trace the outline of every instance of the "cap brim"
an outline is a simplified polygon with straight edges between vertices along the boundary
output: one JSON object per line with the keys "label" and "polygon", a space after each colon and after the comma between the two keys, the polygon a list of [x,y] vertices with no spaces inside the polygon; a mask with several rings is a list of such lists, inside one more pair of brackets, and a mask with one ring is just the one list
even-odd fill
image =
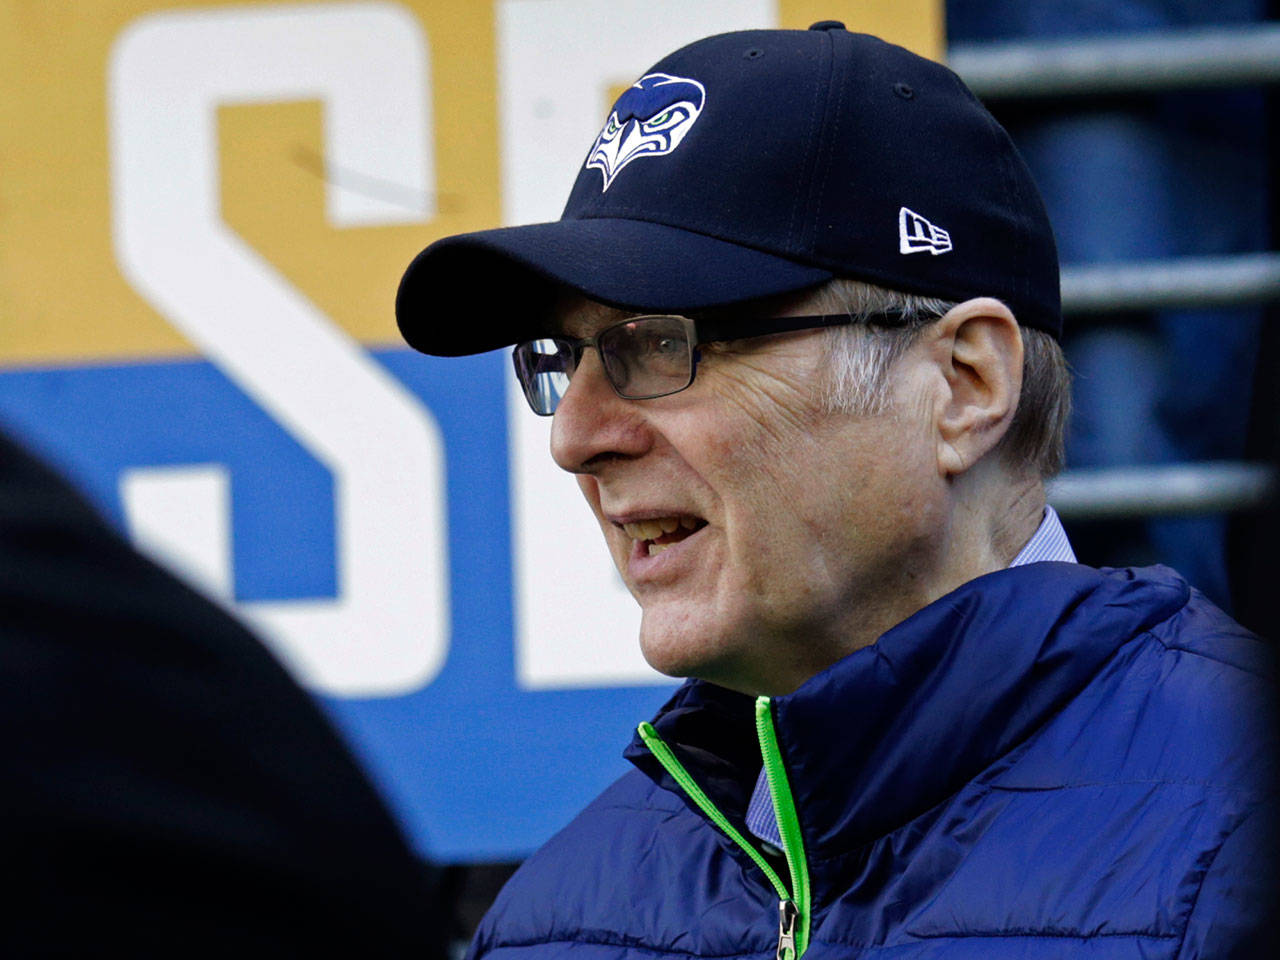
{"label": "cap brim", "polygon": [[593,300],[618,308],[647,312],[688,312],[801,290],[832,278],[833,272],[670,226],[631,219],[572,219],[451,236],[433,243],[418,255],[403,276],[396,299],[397,323],[408,344],[425,353],[444,356],[472,354],[508,345],[548,332],[548,319],[560,287],[570,288]]}

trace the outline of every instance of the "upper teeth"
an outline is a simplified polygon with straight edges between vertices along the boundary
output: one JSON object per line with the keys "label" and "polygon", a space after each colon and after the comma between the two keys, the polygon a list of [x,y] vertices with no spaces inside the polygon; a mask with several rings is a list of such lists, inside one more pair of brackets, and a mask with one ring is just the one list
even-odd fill
{"label": "upper teeth", "polygon": [[622,524],[625,533],[634,540],[653,540],[667,533],[672,533],[678,528],[694,529],[699,521],[695,518],[686,516],[680,517],[671,516]]}

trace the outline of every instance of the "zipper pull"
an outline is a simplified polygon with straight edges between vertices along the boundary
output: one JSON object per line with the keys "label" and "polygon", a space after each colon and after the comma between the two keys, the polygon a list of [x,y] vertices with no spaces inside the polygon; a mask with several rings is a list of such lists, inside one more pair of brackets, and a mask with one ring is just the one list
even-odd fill
{"label": "zipper pull", "polygon": [[798,910],[794,902],[788,898],[779,901],[779,937],[776,955],[776,960],[797,960],[795,937],[795,928],[798,917]]}

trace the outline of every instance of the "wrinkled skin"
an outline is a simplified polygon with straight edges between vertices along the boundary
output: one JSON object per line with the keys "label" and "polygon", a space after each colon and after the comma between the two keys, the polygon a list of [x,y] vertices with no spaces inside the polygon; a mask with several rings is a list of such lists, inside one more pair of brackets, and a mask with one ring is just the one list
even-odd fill
{"label": "wrinkled skin", "polygon": [[[588,349],[554,418],[551,452],[559,466],[576,474],[621,575],[643,610],[640,642],[648,663],[672,676],[695,676],[751,693],[784,693],[963,581],[1005,565],[1034,529],[1044,500],[1025,511],[1025,521],[1006,534],[1007,517],[997,518],[1008,477],[980,462],[1008,425],[1020,383],[1021,350],[994,363],[1008,381],[991,389],[955,358],[963,337],[926,335],[895,366],[888,412],[873,417],[825,412],[820,402],[823,350],[821,334],[810,331],[705,347],[693,386],[669,397],[638,401],[617,398],[605,378],[596,352]],[[652,557],[623,529],[624,522],[670,516],[699,518],[706,526]],[[570,300],[561,312],[561,326],[572,336],[587,336],[628,314],[582,300]],[[968,324],[981,349],[999,354],[1017,328],[1011,318]],[[987,498],[976,512],[969,501],[980,493]]]}

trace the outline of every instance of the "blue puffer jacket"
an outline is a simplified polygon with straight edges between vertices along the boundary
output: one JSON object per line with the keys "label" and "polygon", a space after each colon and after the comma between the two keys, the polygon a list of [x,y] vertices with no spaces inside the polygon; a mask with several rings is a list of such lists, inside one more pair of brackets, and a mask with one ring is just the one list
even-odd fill
{"label": "blue puffer jacket", "polygon": [[[1166,569],[1099,571],[1073,564],[1041,563],[1001,571],[968,583],[787,695],[764,702],[794,801],[803,860],[791,869],[769,860],[784,884],[807,874],[807,958],[1202,958],[1258,956],[1257,927],[1271,915],[1268,831],[1274,808],[1269,649]],[[523,865],[488,914],[471,949],[474,957],[650,960],[654,957],[773,958],[779,942],[779,898],[764,869],[725,833],[747,834],[743,816],[762,761],[753,700],[695,680],[683,685],[653,723],[657,733],[726,823],[716,826],[638,738],[626,752],[636,766]]]}

